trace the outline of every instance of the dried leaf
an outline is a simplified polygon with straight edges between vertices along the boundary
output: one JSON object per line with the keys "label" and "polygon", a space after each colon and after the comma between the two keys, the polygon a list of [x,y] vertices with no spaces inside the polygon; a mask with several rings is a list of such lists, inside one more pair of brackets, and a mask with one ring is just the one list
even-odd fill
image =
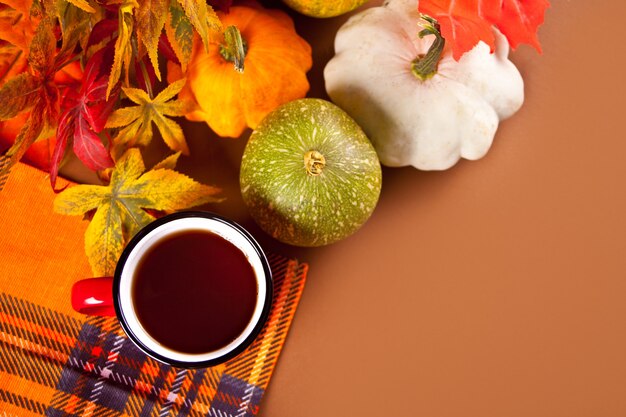
{"label": "dried leaf", "polygon": [[178,0],[185,12],[189,20],[200,36],[207,51],[211,36],[221,32],[221,22],[212,7],[207,5],[205,0]]}
{"label": "dried leaf", "polygon": [[107,100],[111,92],[118,82],[124,68],[127,78],[132,55],[132,49],[130,41],[133,30],[133,10],[139,6],[136,0],[124,0],[119,9],[119,15],[118,36],[115,43],[115,48],[114,59],[109,79],[106,95]]}
{"label": "dried leaf", "polygon": [[145,47],[153,67],[158,80],[161,80],[161,76],[158,63],[158,49],[159,39],[167,18],[168,8],[168,0],[141,0],[141,4],[135,13],[135,17],[136,31],[138,39]]}
{"label": "dried leaf", "polygon": [[22,73],[6,82],[0,89],[0,120],[7,120],[12,118],[20,113],[29,109],[33,106],[40,92],[41,83],[36,78],[29,73]]}
{"label": "dried leaf", "polygon": [[170,4],[168,19],[165,26],[167,38],[182,67],[184,73],[191,57],[193,44],[193,26],[182,7],[177,0],[172,0]]}
{"label": "dried leaf", "polygon": [[44,129],[45,123],[43,119],[44,109],[40,107],[44,106],[41,101],[37,101],[34,106],[30,117],[17,136],[13,145],[7,151],[4,155],[0,156],[0,191],[2,191],[3,187],[6,182],[12,166],[20,160],[26,151],[35,141],[40,135]]}
{"label": "dried leaf", "polygon": [[221,190],[215,187],[203,185],[184,175],[170,169],[154,169],[144,173],[145,168],[139,149],[129,149],[117,163],[108,186],[80,185],[69,188],[58,195],[54,202],[54,210],[58,213],[70,215],[81,215],[95,209],[95,214],[85,233],[85,249],[94,274],[98,276],[109,275],[113,273],[118,259],[126,243],[136,232],[154,219],[146,210],[174,211],[220,200],[214,196]]}
{"label": "dried leaf", "polygon": [[129,99],[138,105],[137,106],[127,107],[116,110],[108,119],[106,127],[111,128],[118,128],[125,127],[118,134],[114,140],[117,148],[139,145],[146,145],[152,138],[152,121],[156,125],[169,148],[187,155],[189,151],[181,127],[174,121],[164,116],[184,116],[188,110],[188,104],[180,100],[171,100],[174,96],[180,92],[184,85],[186,80],[182,79],[170,85],[152,100],[144,90],[130,88],[123,88],[124,92]]}
{"label": "dried leaf", "polygon": [[51,18],[46,18],[41,20],[36,30],[30,46],[28,60],[31,67],[34,71],[44,77],[55,72],[54,64],[54,60],[56,53],[56,39],[54,35],[54,28],[55,24]]}

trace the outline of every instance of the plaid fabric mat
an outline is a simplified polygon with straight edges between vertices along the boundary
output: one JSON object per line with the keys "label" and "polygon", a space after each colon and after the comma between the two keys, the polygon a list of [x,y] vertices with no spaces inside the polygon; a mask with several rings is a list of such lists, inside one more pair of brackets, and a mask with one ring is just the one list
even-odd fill
{"label": "plaid fabric mat", "polygon": [[73,281],[90,275],[82,250],[82,237],[86,223],[74,218],[54,215],[51,209],[53,196],[44,173],[19,164],[0,197],[0,417],[47,415],[51,417],[126,416],[185,416],[244,417],[256,415],[263,395],[285,340],[305,283],[308,265],[274,255],[269,257],[275,280],[274,301],[268,322],[253,344],[243,353],[225,364],[200,370],[185,370],[162,364],[146,356],[126,338],[115,318],[87,317],[71,311],[69,292]]}

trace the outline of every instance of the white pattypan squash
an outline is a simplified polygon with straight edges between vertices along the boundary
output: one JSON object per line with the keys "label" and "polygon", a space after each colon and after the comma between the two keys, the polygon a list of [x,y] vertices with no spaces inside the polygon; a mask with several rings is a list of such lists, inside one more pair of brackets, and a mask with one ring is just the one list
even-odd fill
{"label": "white pattypan squash", "polygon": [[[496,47],[494,53],[482,42],[461,57],[458,62],[453,59],[451,51],[439,48],[436,58],[441,57],[438,63],[428,53],[433,42],[442,47],[443,41],[438,34],[419,37],[421,19],[415,0],[389,0],[381,7],[370,8],[350,18],[338,32],[335,41],[335,54],[324,70],[326,89],[332,100],[352,116],[363,129],[374,145],[383,164],[390,166],[403,166],[410,165],[423,170],[442,170],[453,166],[461,157],[472,160],[478,159],[485,155],[493,140],[499,121],[510,116],[519,109],[523,101],[523,79],[513,63],[508,60],[509,46],[503,35],[496,31]],[[429,59],[433,61],[432,71],[424,73],[423,69]]]}

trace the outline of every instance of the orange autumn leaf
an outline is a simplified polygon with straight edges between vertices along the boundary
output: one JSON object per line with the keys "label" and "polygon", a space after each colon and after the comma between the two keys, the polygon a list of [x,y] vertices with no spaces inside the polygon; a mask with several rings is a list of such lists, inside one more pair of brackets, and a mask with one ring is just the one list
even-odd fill
{"label": "orange autumn leaf", "polygon": [[186,176],[171,169],[176,157],[167,159],[147,172],[139,150],[134,148],[127,151],[118,161],[111,175],[110,185],[77,185],[69,188],[59,194],[54,200],[54,211],[61,214],[81,216],[95,209],[95,213],[85,233],[85,248],[94,276],[104,276],[113,274],[117,261],[125,245],[134,234],[155,219],[147,210],[152,210],[169,212],[188,208],[211,202],[221,201],[215,196],[220,190],[215,187],[201,184]]}
{"label": "orange autumn leaf", "polygon": [[53,30],[53,20],[49,18],[43,18],[38,25],[28,50],[28,61],[31,71],[22,73],[5,82],[0,88],[0,121],[8,120],[32,108],[31,114],[16,137],[13,144],[0,158],[0,192],[3,187],[14,164],[21,159],[28,149],[49,127],[54,125],[58,116],[59,98],[58,88],[52,81],[55,70],[56,41]]}
{"label": "orange autumn leaf", "polygon": [[[42,136],[26,151],[21,160],[41,169],[47,171],[50,169],[51,158],[56,144],[56,138],[51,135]],[[9,149],[19,135],[20,131],[24,125],[29,122],[30,116],[30,112],[24,112],[6,121],[0,121],[0,154]],[[54,83],[63,88],[67,88],[74,85],[82,79],[82,71],[79,61],[74,61],[56,72],[54,76]],[[9,106],[5,106],[4,108],[9,108]]]}
{"label": "orange autumn leaf", "polygon": [[[258,7],[233,6],[228,14],[218,13],[224,27],[235,26],[240,32],[246,47],[243,73],[236,72],[232,63],[223,56],[224,47],[217,43],[211,43],[207,52],[203,49],[199,38],[195,39],[193,53],[187,69],[187,82],[179,97],[188,98],[197,104],[195,111],[186,115],[189,120],[204,121],[220,136],[238,137],[248,127],[256,127],[263,117],[281,104],[304,96],[310,87],[306,75],[312,64],[311,49],[307,42],[296,34],[292,19],[285,13],[278,10],[269,10]],[[168,80],[176,79],[181,71],[169,63]]]}
{"label": "orange autumn leaf", "polygon": [[37,25],[38,21],[31,19],[30,10],[32,4],[32,0],[3,0],[0,4],[0,39],[6,41],[19,48],[25,53],[28,53],[30,43]]}
{"label": "orange autumn leaf", "polygon": [[492,26],[496,27],[504,34],[513,49],[522,43],[527,43],[541,51],[536,33],[539,27],[543,22],[545,10],[549,5],[548,0],[420,0],[418,6],[419,11],[437,20],[440,26],[442,36],[451,47],[453,52],[453,57],[457,60],[466,52],[472,49],[480,40],[489,45],[492,51],[495,47]]}
{"label": "orange autumn leaf", "polygon": [[537,51],[541,52],[541,47],[537,35],[537,30],[544,20],[544,13],[549,4],[548,0],[502,0],[501,12],[497,19],[492,23],[504,34],[508,40],[510,45],[514,49],[520,44],[525,43],[534,47]]}
{"label": "orange autumn leaf", "polygon": [[51,82],[56,68],[54,64],[56,52],[56,39],[52,31],[53,25],[52,19],[43,19],[37,27],[29,46],[27,58],[30,70],[21,73],[3,83],[0,89],[0,120],[7,120],[33,107],[38,107],[45,112],[41,116],[44,123],[52,124],[58,111],[58,90],[55,84]]}
{"label": "orange autumn leaf", "polygon": [[26,70],[28,65],[27,57],[29,51],[30,43],[37,25],[37,21],[32,19],[29,14],[32,1],[16,0],[3,0],[0,4],[0,86],[10,79],[14,76]]}

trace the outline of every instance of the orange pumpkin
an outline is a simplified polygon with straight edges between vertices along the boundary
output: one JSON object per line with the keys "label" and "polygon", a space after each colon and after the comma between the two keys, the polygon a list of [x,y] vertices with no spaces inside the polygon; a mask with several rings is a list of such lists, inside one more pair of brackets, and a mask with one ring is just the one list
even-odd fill
{"label": "orange pumpkin", "polygon": [[[292,19],[282,11],[264,9],[260,7],[235,6],[230,8],[229,14],[219,14],[223,27],[236,26],[239,30],[247,49],[244,62],[245,68],[243,73],[235,71],[233,63],[228,61],[222,54],[220,44],[212,42],[207,53],[197,37],[194,42],[194,49],[187,70],[187,82],[179,97],[189,98],[197,104],[195,110],[187,115],[188,120],[205,121],[219,136],[238,137],[248,127],[255,128],[265,115],[283,103],[304,97],[309,89],[306,73],[312,66],[311,48],[307,42],[296,34]],[[175,69],[170,63],[168,77],[170,81],[181,76],[180,69]]]}

